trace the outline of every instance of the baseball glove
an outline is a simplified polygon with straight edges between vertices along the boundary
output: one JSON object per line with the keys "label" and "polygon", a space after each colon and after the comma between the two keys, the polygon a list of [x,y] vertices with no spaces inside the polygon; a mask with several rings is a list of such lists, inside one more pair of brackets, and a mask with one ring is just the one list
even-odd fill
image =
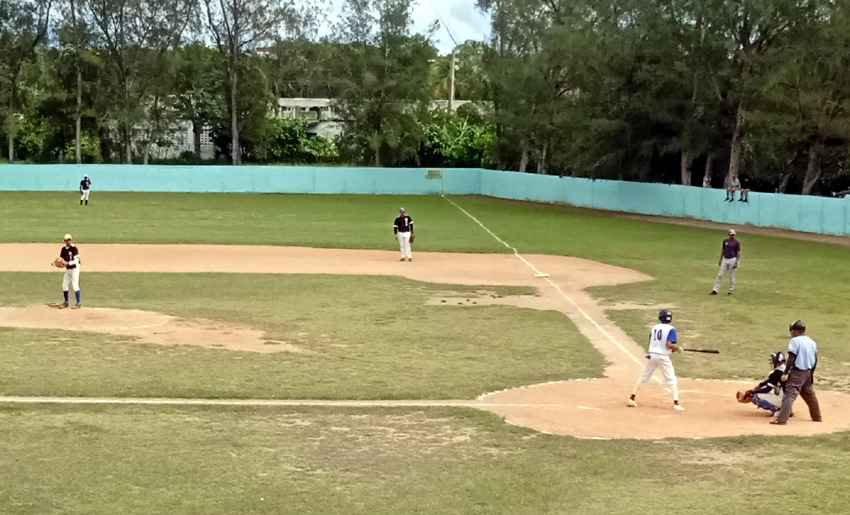
{"label": "baseball glove", "polygon": [[52,266],[59,268],[65,268],[66,266],[65,261],[61,258],[56,258],[52,264]]}
{"label": "baseball glove", "polygon": [[753,390],[748,390],[744,392],[738,391],[736,394],[736,399],[741,403],[748,403],[752,402]]}
{"label": "baseball glove", "polygon": [[415,234],[411,234],[410,239],[410,243],[414,243],[415,238]]}

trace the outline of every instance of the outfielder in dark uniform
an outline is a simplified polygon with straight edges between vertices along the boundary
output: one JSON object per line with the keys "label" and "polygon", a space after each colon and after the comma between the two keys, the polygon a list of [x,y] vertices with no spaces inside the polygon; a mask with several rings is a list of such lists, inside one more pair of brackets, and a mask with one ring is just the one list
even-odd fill
{"label": "outfielder in dark uniform", "polygon": [[85,205],[89,204],[88,203],[90,193],[91,181],[86,174],[80,184],[79,190],[81,195],[80,205],[82,206],[85,201]]}

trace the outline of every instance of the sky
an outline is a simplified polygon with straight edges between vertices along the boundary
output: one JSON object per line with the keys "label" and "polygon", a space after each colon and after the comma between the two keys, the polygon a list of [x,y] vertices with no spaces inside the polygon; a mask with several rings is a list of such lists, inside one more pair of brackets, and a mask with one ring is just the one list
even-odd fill
{"label": "sky", "polygon": [[[489,37],[490,25],[489,18],[478,10],[475,5],[475,0],[418,0],[413,11],[413,32],[426,33],[431,24],[439,18],[445,23],[433,36],[434,43],[440,54],[448,54],[453,46],[451,36],[459,43],[469,40],[484,40]],[[332,19],[338,16],[344,0],[331,0]]]}

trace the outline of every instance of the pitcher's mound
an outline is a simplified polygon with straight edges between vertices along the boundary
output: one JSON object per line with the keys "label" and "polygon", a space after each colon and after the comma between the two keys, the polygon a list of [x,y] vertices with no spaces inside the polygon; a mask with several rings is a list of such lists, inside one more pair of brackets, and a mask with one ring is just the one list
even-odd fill
{"label": "pitcher's mound", "polygon": [[824,422],[816,423],[810,419],[806,405],[799,397],[794,406],[795,416],[784,426],[771,425],[768,411],[758,409],[752,404],[740,404],[735,398],[736,391],[751,388],[755,382],[743,382],[679,379],[680,401],[686,411],[679,412],[672,409],[672,397],[665,387],[649,382],[641,389],[637,397],[638,407],[632,408],[626,406],[633,384],[606,378],[552,383],[516,388],[481,396],[482,408],[504,417],[510,423],[548,433],[587,438],[625,438],[640,439],[720,437],[757,434],[778,435],[811,435],[850,430],[850,396],[830,391],[817,391]]}
{"label": "pitcher's mound", "polygon": [[302,352],[300,348],[292,344],[267,339],[262,331],[246,327],[205,320],[186,320],[156,312],[106,308],[58,309],[48,306],[28,306],[24,307],[0,307],[0,327],[60,330],[90,332],[133,337],[144,343],[164,345],[188,345],[227,350],[265,353],[288,352]]}

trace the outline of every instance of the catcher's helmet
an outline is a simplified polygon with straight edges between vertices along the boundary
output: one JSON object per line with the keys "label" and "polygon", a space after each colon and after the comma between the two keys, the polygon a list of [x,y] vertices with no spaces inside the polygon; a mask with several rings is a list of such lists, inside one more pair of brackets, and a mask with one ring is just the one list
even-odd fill
{"label": "catcher's helmet", "polygon": [[778,351],[770,354],[770,361],[772,366],[776,367],[787,362],[783,352]]}
{"label": "catcher's helmet", "polygon": [[663,323],[669,323],[672,319],[672,312],[668,309],[664,309],[659,312],[658,319]]}
{"label": "catcher's helmet", "polygon": [[800,320],[797,320],[789,326],[789,330],[799,330],[804,331],[806,330],[806,326],[804,322]]}

